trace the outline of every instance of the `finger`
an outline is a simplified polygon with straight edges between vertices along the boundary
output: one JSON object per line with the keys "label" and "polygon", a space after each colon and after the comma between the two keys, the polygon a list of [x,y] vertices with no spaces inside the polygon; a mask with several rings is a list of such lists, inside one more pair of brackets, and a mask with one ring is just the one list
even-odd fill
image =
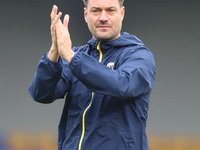
{"label": "finger", "polygon": [[53,23],[55,27],[55,32],[57,36],[57,39],[59,37],[59,33],[62,31],[63,33],[64,29],[64,28],[60,18],[61,18],[62,14],[63,13],[59,12],[55,19]]}
{"label": "finger", "polygon": [[60,20],[60,18],[62,15],[61,11],[60,13],[59,11],[58,15],[56,15],[51,25],[51,30],[54,31],[55,29],[56,23],[57,25],[58,20]]}
{"label": "finger", "polygon": [[[55,25],[54,27],[53,22],[57,14],[57,9],[58,9],[56,5],[53,5],[52,10],[50,15],[51,19],[51,25],[50,30],[51,28],[51,33],[53,33],[54,33],[55,29]],[[52,35],[53,35],[54,34],[52,34]]]}
{"label": "finger", "polygon": [[55,18],[57,14],[57,12],[58,8],[55,4],[52,9],[51,16],[50,14],[51,18],[51,21],[52,23]]}
{"label": "finger", "polygon": [[51,19],[51,24],[53,22],[57,14],[58,8],[55,4],[53,7],[50,15]]}
{"label": "finger", "polygon": [[67,13],[64,18],[63,23],[65,30],[69,31],[68,30],[69,19],[69,15]]}
{"label": "finger", "polygon": [[59,12],[58,15],[57,14],[53,21],[53,24],[56,24],[60,19],[62,15],[62,12]]}
{"label": "finger", "polygon": [[56,16],[53,21],[51,25],[51,34],[53,39],[56,39],[56,28],[58,21],[59,21],[62,14],[60,11],[57,16],[56,14]]}

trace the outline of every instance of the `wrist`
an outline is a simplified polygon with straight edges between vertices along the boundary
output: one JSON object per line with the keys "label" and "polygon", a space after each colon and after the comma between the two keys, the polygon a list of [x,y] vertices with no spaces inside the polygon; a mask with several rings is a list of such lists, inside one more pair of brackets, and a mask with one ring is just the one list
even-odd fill
{"label": "wrist", "polygon": [[52,45],[49,51],[48,56],[49,59],[54,62],[57,62],[59,58],[59,54],[57,48],[53,45]]}
{"label": "wrist", "polygon": [[75,52],[73,51],[71,51],[70,54],[65,57],[66,59],[65,60],[70,63],[72,59],[74,56]]}

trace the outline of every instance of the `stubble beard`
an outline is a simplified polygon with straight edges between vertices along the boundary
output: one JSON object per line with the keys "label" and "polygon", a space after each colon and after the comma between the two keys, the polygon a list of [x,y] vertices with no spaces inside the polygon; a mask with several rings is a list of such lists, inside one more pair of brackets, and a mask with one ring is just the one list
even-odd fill
{"label": "stubble beard", "polygon": [[96,32],[94,32],[93,35],[94,39],[98,40],[99,41],[110,41],[116,39],[118,37],[119,33],[111,33],[113,32],[108,33],[105,35],[100,34]]}
{"label": "stubble beard", "polygon": [[90,29],[90,31],[94,39],[100,41],[111,41],[119,37],[117,36],[120,36],[120,32],[121,28],[117,30],[113,30],[112,27],[113,26],[110,26],[112,30],[108,32],[109,31],[105,31],[108,29],[103,30],[103,28],[101,31],[97,31],[98,29],[96,28]]}

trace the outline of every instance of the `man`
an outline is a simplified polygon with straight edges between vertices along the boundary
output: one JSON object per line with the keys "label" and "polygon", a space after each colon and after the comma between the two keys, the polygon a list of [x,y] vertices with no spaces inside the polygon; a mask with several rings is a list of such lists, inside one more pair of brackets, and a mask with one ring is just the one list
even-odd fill
{"label": "man", "polygon": [[137,37],[126,33],[120,33],[125,11],[123,4],[123,0],[83,0],[85,5],[84,12],[85,20],[93,37],[86,45],[78,47],[71,48],[71,42],[68,30],[69,15],[65,15],[63,23],[60,20],[62,13],[57,13],[58,8],[54,5],[51,14],[51,27],[52,45],[49,52],[42,57],[38,65],[37,71],[29,88],[29,91],[33,99],[42,103],[50,103],[57,99],[62,98],[66,95],[65,103],[59,125],[59,137],[58,144],[59,150],[139,150],[148,150],[148,144],[145,130],[147,120],[150,94],[154,85],[155,79],[155,62],[152,54]]}

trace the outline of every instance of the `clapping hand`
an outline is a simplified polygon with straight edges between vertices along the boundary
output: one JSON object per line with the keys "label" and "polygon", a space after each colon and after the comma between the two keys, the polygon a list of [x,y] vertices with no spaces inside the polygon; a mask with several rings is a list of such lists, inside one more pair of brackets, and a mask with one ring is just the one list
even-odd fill
{"label": "clapping hand", "polygon": [[70,62],[73,54],[72,47],[72,43],[70,37],[69,30],[68,32],[69,15],[67,14],[64,16],[63,23],[61,22],[60,18],[62,15],[62,13],[60,11],[57,15],[58,9],[58,7],[54,5],[52,9],[51,15],[51,25],[50,30],[51,28],[52,45],[48,55],[49,59],[56,62],[57,60],[58,62],[58,57],[59,55],[68,62]]}

